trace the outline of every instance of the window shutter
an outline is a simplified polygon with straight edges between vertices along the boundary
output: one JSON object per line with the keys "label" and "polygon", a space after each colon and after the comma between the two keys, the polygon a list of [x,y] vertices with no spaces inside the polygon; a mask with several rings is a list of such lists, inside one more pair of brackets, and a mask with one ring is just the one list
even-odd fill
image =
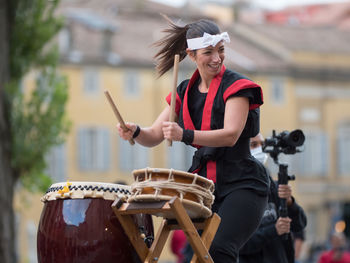
{"label": "window shutter", "polygon": [[338,134],[338,147],[337,152],[338,170],[339,174],[343,176],[346,175],[350,175],[350,145],[350,124],[346,124],[339,127]]}
{"label": "window shutter", "polygon": [[79,166],[80,170],[82,170],[84,171],[88,169],[88,149],[90,149],[89,145],[88,134],[86,129],[85,128],[81,128],[78,132],[78,152]]}
{"label": "window shutter", "polygon": [[110,145],[109,140],[110,142],[109,135],[109,131],[106,129],[100,129],[98,133],[98,155],[96,156],[98,159],[98,170],[106,171],[109,169],[110,161]]}

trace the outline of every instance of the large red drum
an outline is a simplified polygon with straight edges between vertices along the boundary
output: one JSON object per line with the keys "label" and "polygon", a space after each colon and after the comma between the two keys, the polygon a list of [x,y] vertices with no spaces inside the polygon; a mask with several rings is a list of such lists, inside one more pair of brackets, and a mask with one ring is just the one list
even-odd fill
{"label": "large red drum", "polygon": [[[53,184],[42,199],[44,205],[39,224],[37,236],[37,241],[38,263],[113,263],[117,262],[122,263],[137,263],[141,262],[136,253],[113,211],[111,205],[117,197],[130,196],[129,186],[114,184],[87,182],[74,182],[70,183],[63,183]],[[153,237],[153,225],[151,216],[141,214],[133,217],[140,230],[140,234],[144,235],[146,240],[150,241]]]}

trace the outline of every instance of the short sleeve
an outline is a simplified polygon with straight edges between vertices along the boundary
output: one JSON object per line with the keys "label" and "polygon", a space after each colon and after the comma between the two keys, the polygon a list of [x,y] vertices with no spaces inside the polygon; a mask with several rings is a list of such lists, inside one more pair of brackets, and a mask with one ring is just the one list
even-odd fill
{"label": "short sleeve", "polygon": [[302,231],[294,232],[293,233],[294,238],[299,238],[297,239],[305,240],[305,234],[304,230],[300,230]]}
{"label": "short sleeve", "polygon": [[[179,96],[180,95],[176,94],[176,100],[175,111],[177,115],[178,117],[179,115],[181,105],[181,101]],[[166,100],[169,105],[171,104],[171,97],[172,93],[171,92],[167,95]]]}
{"label": "short sleeve", "polygon": [[248,109],[252,110],[255,109],[259,107],[263,104],[263,95],[261,87],[255,83],[249,80],[245,79],[240,79],[236,81],[232,84],[232,85],[228,87],[224,93],[223,97],[226,104],[227,99],[231,98],[232,97],[247,97],[249,100],[250,108]]}
{"label": "short sleeve", "polygon": [[[175,111],[178,117],[181,109],[182,102],[189,80],[185,80],[181,82],[177,88],[176,99]],[[171,105],[171,96],[172,92],[171,92],[167,95],[166,100],[169,105]]]}

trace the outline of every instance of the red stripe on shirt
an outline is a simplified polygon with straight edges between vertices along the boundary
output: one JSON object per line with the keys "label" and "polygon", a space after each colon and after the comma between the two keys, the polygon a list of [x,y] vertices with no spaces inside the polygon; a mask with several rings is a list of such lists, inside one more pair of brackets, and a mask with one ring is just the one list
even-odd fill
{"label": "red stripe on shirt", "polygon": [[[203,111],[202,120],[201,130],[211,130],[211,117],[214,100],[216,96],[219,87],[223,76],[226,69],[224,65],[223,65],[221,70],[219,74],[215,76],[210,85],[206,100]],[[207,164],[207,178],[211,180],[215,183],[216,181],[216,161],[208,161]]]}
{"label": "red stripe on shirt", "polygon": [[188,107],[188,92],[190,88],[192,88],[193,85],[198,78],[199,77],[199,73],[198,69],[197,69],[192,76],[189,82],[185,92],[183,106],[183,116],[184,128],[187,129],[195,130],[195,127],[190,116],[189,110]]}
{"label": "red stripe on shirt", "polygon": [[201,129],[202,130],[210,130],[211,128],[211,117],[214,100],[216,96],[219,87],[223,76],[226,69],[224,65],[223,65],[221,70],[220,73],[215,76],[211,82],[210,85],[205,103],[203,110]]}
{"label": "red stripe on shirt", "polygon": [[208,161],[207,164],[207,179],[209,179],[213,181],[215,184],[216,180],[216,161]]}

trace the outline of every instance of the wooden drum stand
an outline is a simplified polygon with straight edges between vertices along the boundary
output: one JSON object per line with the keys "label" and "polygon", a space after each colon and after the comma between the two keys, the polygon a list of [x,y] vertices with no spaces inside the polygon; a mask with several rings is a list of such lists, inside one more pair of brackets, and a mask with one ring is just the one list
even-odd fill
{"label": "wooden drum stand", "polygon": [[[147,263],[157,263],[171,230],[183,229],[188,241],[193,249],[194,255],[191,262],[208,263],[206,262],[214,263],[208,252],[210,246],[213,240],[221,220],[221,219],[215,212],[211,217],[203,219],[191,219],[178,197],[176,195],[168,201],[138,202],[126,203],[125,199],[117,198],[112,205],[113,210],[139,256],[142,262]],[[145,214],[149,214],[163,217],[163,220],[156,234],[155,239],[150,248],[147,247],[144,239],[140,236],[140,232],[131,215],[140,213]],[[203,230],[201,237],[197,230]]]}

